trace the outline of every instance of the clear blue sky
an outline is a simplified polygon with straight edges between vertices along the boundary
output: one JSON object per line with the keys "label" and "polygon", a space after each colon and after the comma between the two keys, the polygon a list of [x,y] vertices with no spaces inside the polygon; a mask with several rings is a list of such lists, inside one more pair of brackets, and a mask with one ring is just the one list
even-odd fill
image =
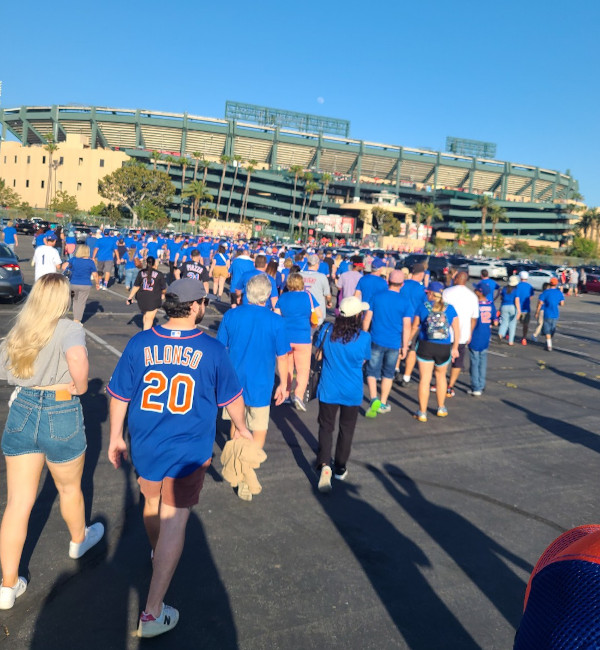
{"label": "clear blue sky", "polygon": [[186,0],[168,3],[149,0],[143,3],[109,0],[89,4],[57,0],[51,3],[35,0],[27,4],[5,3],[1,13],[2,25],[0,78],[3,82],[2,107],[74,103],[183,112],[222,118],[226,99],[350,119],[352,137],[408,146],[443,149],[447,135],[497,142],[497,158],[573,173],[589,205],[600,205],[599,49],[595,35],[600,24],[600,4],[595,0],[505,0],[501,2],[433,0],[426,2],[395,0],[337,2],[309,0],[297,3],[274,0],[211,2]]}

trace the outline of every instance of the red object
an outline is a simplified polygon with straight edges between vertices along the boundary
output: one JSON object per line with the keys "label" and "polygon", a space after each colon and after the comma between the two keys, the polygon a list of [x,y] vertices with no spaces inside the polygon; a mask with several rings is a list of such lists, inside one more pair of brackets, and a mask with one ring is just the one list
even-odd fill
{"label": "red object", "polygon": [[20,270],[20,266],[17,264],[11,263],[6,264],[2,265],[2,268],[4,268],[10,271],[18,271]]}

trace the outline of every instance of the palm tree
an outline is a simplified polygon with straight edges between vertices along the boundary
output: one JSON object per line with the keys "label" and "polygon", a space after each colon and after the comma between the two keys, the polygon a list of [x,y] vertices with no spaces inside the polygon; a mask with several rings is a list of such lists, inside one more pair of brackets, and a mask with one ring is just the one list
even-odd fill
{"label": "palm tree", "polygon": [[167,164],[167,168],[166,171],[168,175],[170,172],[171,165],[177,163],[177,158],[171,155],[167,155],[164,159]]}
{"label": "palm tree", "polygon": [[256,165],[259,163],[253,159],[248,161],[248,165],[246,169],[247,176],[243,195],[242,200],[242,204],[240,212],[240,223],[244,220],[246,211],[249,192],[249,187],[250,179],[252,174],[256,169]]}
{"label": "palm tree", "polygon": [[599,208],[593,208],[587,210],[581,214],[579,221],[575,228],[578,232],[582,234],[584,238],[588,238],[588,233],[593,234],[595,226],[596,214]]}
{"label": "palm tree", "polygon": [[293,232],[295,217],[296,194],[297,182],[299,177],[303,170],[303,167],[300,165],[292,165],[289,169],[290,173],[294,174],[294,183],[292,208],[291,212],[290,223],[290,232]]}
{"label": "palm tree", "polygon": [[482,195],[471,205],[481,211],[481,238],[482,246],[485,239],[485,229],[487,216],[488,212],[494,204],[493,200],[490,196],[486,195]]}
{"label": "palm tree", "polygon": [[229,219],[229,215],[233,193],[235,186],[240,166],[243,160],[241,156],[237,155],[234,155],[233,158],[235,165],[234,175],[232,181],[227,207],[225,220],[228,221]]}
{"label": "palm tree", "polygon": [[151,158],[153,162],[153,168],[155,172],[157,168],[157,162],[162,159],[162,155],[159,151],[155,150],[153,150],[151,154]]}
{"label": "palm tree", "polygon": [[191,165],[191,160],[185,157],[180,157],[177,162],[182,167],[181,190],[180,215],[180,225],[182,221],[183,209],[183,195],[185,182],[185,178],[187,167]]}
{"label": "palm tree", "polygon": [[327,173],[322,173],[320,180],[323,185],[323,190],[319,207],[319,214],[321,214],[325,197],[327,193],[328,186],[333,178],[331,174]]}
{"label": "palm tree", "polygon": [[[426,207],[426,203],[418,202],[413,208],[416,226],[416,235],[418,239],[420,224],[425,212]],[[407,233],[408,235],[408,230]]]}
{"label": "palm tree", "polygon": [[211,202],[214,197],[207,189],[204,183],[196,180],[189,183],[182,194],[187,198],[192,198],[193,219],[197,221],[198,213],[198,207],[205,202]]}
{"label": "palm tree", "polygon": [[320,189],[319,183],[313,181],[309,181],[305,186],[305,191],[308,195],[308,201],[306,207],[305,215],[307,220],[307,225],[309,220],[309,211],[312,200],[314,193]]}
{"label": "palm tree", "polygon": [[222,192],[224,181],[225,174],[226,172],[227,166],[231,160],[231,156],[224,155],[220,157],[219,161],[222,166],[222,171],[221,178],[218,195],[216,207],[216,211],[217,219],[219,219],[219,210]]}
{"label": "palm tree", "polygon": [[53,156],[54,152],[58,150],[58,146],[56,143],[52,134],[46,135],[46,144],[43,148],[49,153],[48,168],[49,172],[48,177],[45,208],[48,209],[51,197],[51,189],[53,166],[52,164],[53,160]]}
{"label": "palm tree", "polygon": [[304,214],[306,204],[307,194],[307,185],[312,183],[314,177],[311,172],[307,172],[301,175],[304,182],[304,196],[302,206],[300,213],[300,230],[303,226]]}
{"label": "palm tree", "polygon": [[490,220],[492,224],[492,249],[495,249],[496,243],[496,229],[497,225],[500,221],[505,222],[509,221],[508,217],[506,214],[506,209],[495,204],[491,208],[489,212]]}
{"label": "palm tree", "polygon": [[199,166],[202,167],[203,171],[203,181],[206,185],[206,178],[208,169],[211,165],[211,163],[209,160],[202,158],[200,161]]}
{"label": "palm tree", "polygon": [[197,172],[199,164],[199,162],[203,157],[203,153],[198,151],[194,151],[191,155],[194,160],[194,173],[193,180],[196,181],[197,179]]}
{"label": "palm tree", "polygon": [[[440,209],[436,207],[434,203],[430,202],[425,205],[423,215],[425,219],[425,223],[429,233],[429,229],[433,221],[438,221],[443,219],[442,213]],[[429,242],[431,238],[429,234],[427,236],[427,242]]]}

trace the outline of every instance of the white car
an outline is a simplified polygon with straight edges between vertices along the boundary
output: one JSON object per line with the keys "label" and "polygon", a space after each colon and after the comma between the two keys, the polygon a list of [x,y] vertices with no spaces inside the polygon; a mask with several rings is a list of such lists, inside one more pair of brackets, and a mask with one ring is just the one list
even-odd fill
{"label": "white car", "polygon": [[487,270],[490,278],[506,280],[508,279],[508,274],[506,266],[499,262],[486,260],[477,260],[479,261],[474,261],[468,264],[468,273],[470,277],[481,278],[481,270]]}
{"label": "white car", "polygon": [[541,291],[544,283],[549,283],[551,278],[556,278],[557,276],[554,272],[547,270],[540,269],[540,270],[529,271],[529,276],[528,280],[527,280],[536,291]]}

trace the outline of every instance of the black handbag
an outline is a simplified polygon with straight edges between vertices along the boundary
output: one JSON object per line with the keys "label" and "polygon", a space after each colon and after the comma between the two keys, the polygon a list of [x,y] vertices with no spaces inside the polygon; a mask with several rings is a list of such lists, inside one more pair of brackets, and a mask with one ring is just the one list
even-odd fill
{"label": "black handbag", "polygon": [[309,375],[307,386],[303,400],[306,403],[316,398],[318,385],[320,380],[323,362],[323,348],[328,329],[332,329],[332,324],[328,323],[324,323],[319,330],[315,333],[314,340],[317,341],[322,334],[321,344],[317,347],[313,346]]}

